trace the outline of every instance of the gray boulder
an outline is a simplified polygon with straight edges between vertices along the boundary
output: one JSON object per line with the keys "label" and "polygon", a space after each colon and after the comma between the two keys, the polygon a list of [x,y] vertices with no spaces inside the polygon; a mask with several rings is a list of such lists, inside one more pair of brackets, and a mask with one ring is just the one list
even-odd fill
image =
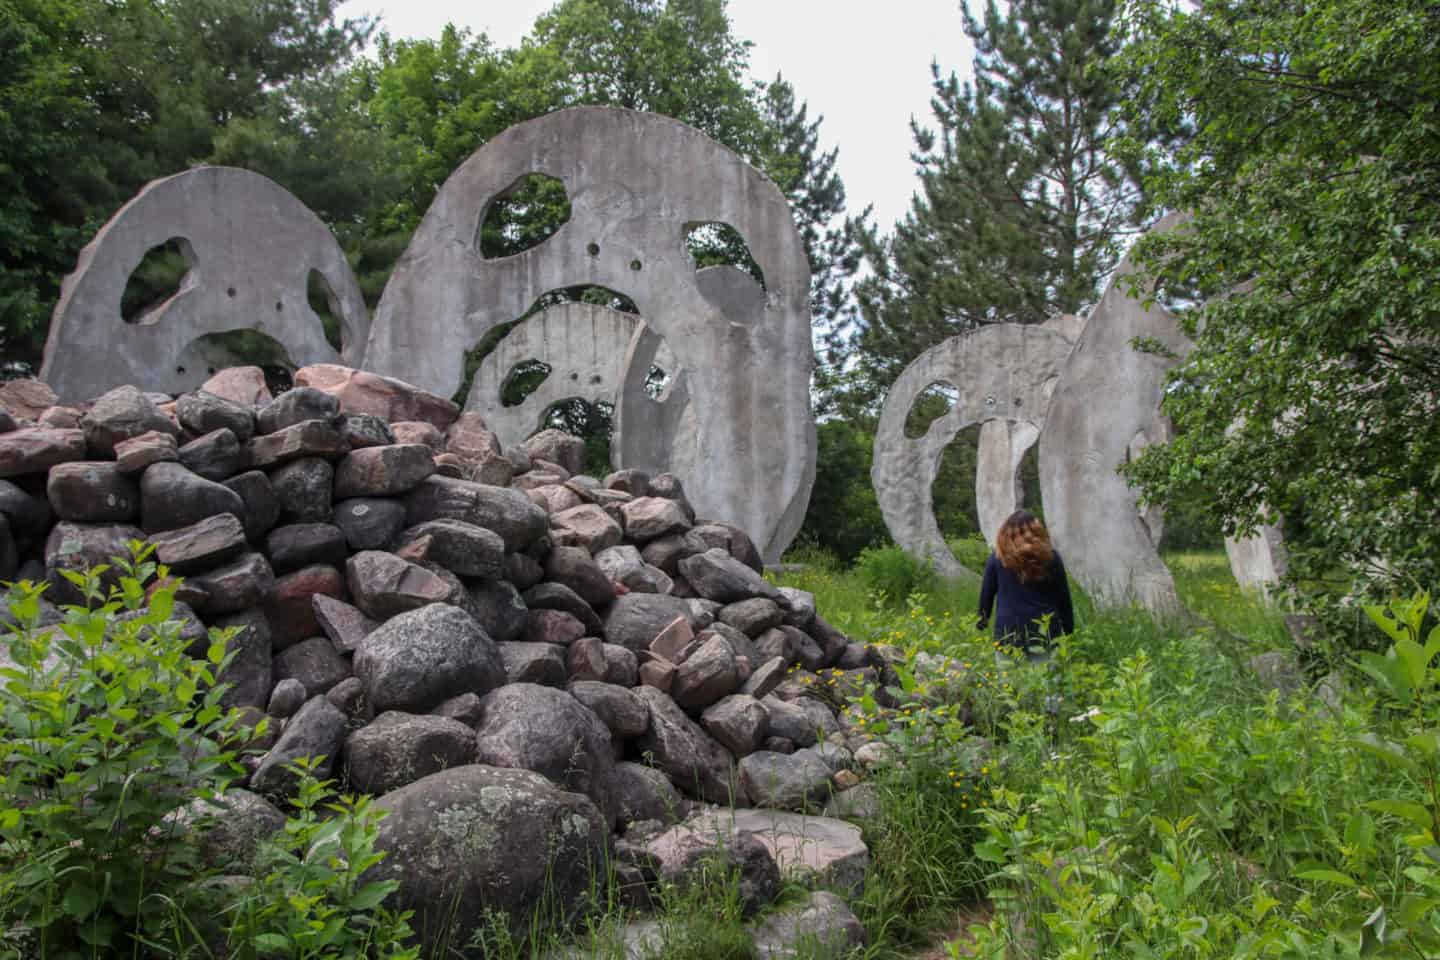
{"label": "gray boulder", "polygon": [[468,608],[485,631],[498,642],[511,642],[521,638],[528,624],[528,610],[517,588],[507,581],[481,581],[470,583],[466,588],[469,601]]}
{"label": "gray boulder", "polygon": [[437,603],[451,603],[454,599],[452,585],[432,572],[388,553],[373,550],[358,553],[350,557],[346,565],[346,580],[355,604],[366,616],[382,621],[401,613]]}
{"label": "gray boulder", "polygon": [[139,488],[133,479],[120,473],[115,463],[106,461],[75,461],[55,465],[49,470],[46,486],[46,496],[58,519],[79,522],[104,523],[131,522],[138,518],[140,506]]}
{"label": "gray boulder", "polygon": [[262,795],[282,797],[292,795],[297,785],[295,776],[286,766],[306,756],[321,760],[313,771],[317,779],[327,779],[330,775],[342,744],[347,725],[346,716],[323,696],[314,696],[289,720],[275,745],[265,754],[250,781],[251,789]]}
{"label": "gray boulder", "polygon": [[724,804],[744,800],[734,781],[733,759],[729,752],[684,713],[669,696],[650,686],[639,686],[633,692],[650,710],[650,728],[635,741],[639,751],[650,753],[654,763],[681,791],[708,802]]}
{"label": "gray boulder", "polygon": [[95,457],[112,460],[116,443],[153,431],[177,436],[180,430],[171,419],[160,412],[151,399],[135,387],[126,385],[114,388],[94,401],[80,421],[87,447]]}
{"label": "gray boulder", "polygon": [[611,784],[614,761],[609,731],[597,716],[569,693],[550,687],[524,683],[507,685],[489,693],[481,700],[481,719],[477,729],[478,761],[492,766],[523,769],[543,775],[562,787],[588,796],[612,821],[616,811]]}
{"label": "gray boulder", "polygon": [[346,775],[352,787],[364,793],[383,794],[443,770],[475,763],[476,753],[475,735],[472,729],[457,720],[435,715],[418,715],[392,711],[380,714],[375,720],[347,736],[344,749]]}
{"label": "gray boulder", "polygon": [[803,811],[813,805],[823,804],[829,795],[831,771],[829,765],[813,750],[803,749],[789,755],[760,750],[739,759],[740,780],[751,803],[758,807],[784,810]]}
{"label": "gray boulder", "polygon": [[765,709],[755,697],[742,694],[734,694],[723,698],[706,709],[701,718],[702,727],[714,738],[738,757],[743,757],[760,749],[768,735],[768,715]]}
{"label": "gray boulder", "polygon": [[569,685],[569,693],[600,718],[610,731],[613,740],[631,739],[644,733],[650,722],[649,711],[645,704],[626,687],[618,684],[593,681],[578,681]]}
{"label": "gray boulder", "polygon": [[680,572],[700,597],[726,604],[755,597],[764,597],[774,600],[781,598],[777,588],[753,570],[719,547],[680,560],[679,565]]}
{"label": "gray boulder", "polygon": [[375,806],[387,814],[380,824],[376,845],[386,858],[367,875],[374,880],[396,880],[400,886],[387,904],[391,909],[415,911],[411,921],[428,956],[443,944],[464,944],[498,911],[518,933],[542,903],[562,922],[577,913],[604,872],[609,827],[588,797],[560,789],[539,774],[472,764],[436,773],[381,797]]}
{"label": "gray boulder", "polygon": [[366,700],[377,714],[390,709],[422,714],[448,698],[467,692],[483,695],[505,682],[504,666],[494,642],[468,613],[450,604],[436,603],[393,617],[363,639],[354,656],[353,670],[364,686]]}
{"label": "gray boulder", "polygon": [[454,520],[435,520],[419,524],[404,530],[398,539],[399,547],[397,552],[409,559],[437,563],[462,577],[498,579],[504,575],[505,545],[503,539],[494,532],[466,522]]}
{"label": "gray boulder", "polygon": [[245,517],[245,504],[240,495],[225,485],[204,479],[176,462],[157,462],[148,467],[142,475],[140,485],[142,527],[148,532],[161,532],[191,525],[221,513],[232,513],[243,521]]}
{"label": "gray boulder", "polygon": [[408,524],[413,525],[440,519],[458,520],[488,529],[501,536],[508,551],[522,551],[546,534],[548,527],[548,517],[544,510],[532,503],[522,491],[432,475],[405,496]]}
{"label": "gray boulder", "polygon": [[180,424],[192,434],[203,435],[222,429],[229,429],[240,444],[253,436],[255,425],[255,416],[253,408],[200,389],[200,391],[182,395],[176,402],[175,411]]}
{"label": "gray boulder", "polygon": [[546,643],[518,642],[502,642],[497,645],[509,684],[526,683],[557,687],[563,687],[567,679],[567,672],[564,647]]}
{"label": "gray boulder", "polygon": [[678,617],[684,617],[694,627],[696,620],[694,612],[684,599],[664,595],[631,593],[616,598],[606,611],[603,619],[606,641],[621,645],[637,652],[646,650],[661,632]]}

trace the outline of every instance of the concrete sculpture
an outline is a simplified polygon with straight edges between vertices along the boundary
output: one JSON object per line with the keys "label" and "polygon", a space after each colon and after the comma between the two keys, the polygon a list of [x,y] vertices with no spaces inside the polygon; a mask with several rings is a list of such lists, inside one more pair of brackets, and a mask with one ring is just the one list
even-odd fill
{"label": "concrete sculpture", "polygon": [[[646,403],[657,405],[680,399],[668,385],[661,397],[651,398],[644,387],[652,365],[657,365],[673,378],[678,373],[673,355],[637,315],[590,303],[567,302],[551,306],[516,325],[478,365],[464,408],[481,414],[488,426],[506,448],[522,443],[542,426],[544,414],[557,402],[577,397],[590,403],[609,403],[618,409],[630,366],[630,358],[642,339],[651,345],[642,351],[646,356],[634,365],[639,379],[637,388]],[[547,377],[517,405],[505,406],[503,393],[509,378],[527,362],[538,362],[550,368]],[[624,459],[620,455],[621,444],[612,439],[616,470],[625,467],[656,469],[655,464]],[[663,428],[654,439],[661,448],[672,445],[676,438]]]}
{"label": "concrete sculpture", "polygon": [[[337,361],[359,367],[369,324],[368,312],[341,248],[325,225],[293,195],[263,176],[237,168],[201,167],[151,183],[125,205],[81,252],[75,271],[66,278],[51,323],[40,377],[63,398],[73,402],[91,398],[123,383],[172,394],[195,388],[230,360],[212,335],[249,329],[268,336],[292,366]],[[191,266],[175,295],[128,324],[122,316],[121,303],[128,280],[150,249],[175,240]],[[338,353],[326,340],[320,320],[307,301],[310,272],[318,272],[329,291],[330,310],[340,323],[342,350]]]}
{"label": "concrete sculpture", "polygon": [[[1016,504],[1015,471],[1024,452],[1042,426],[1057,378],[1073,343],[1055,328],[996,323],[947,340],[923,353],[904,370],[887,395],[875,441],[872,480],[886,523],[897,543],[914,554],[928,558],[948,577],[975,577],[976,573],[961,566],[945,544],[934,515],[932,487],[944,448],[966,427],[980,423],[985,444],[976,495],[986,498],[979,513],[991,532]],[[950,384],[959,395],[951,411],[932,422],[922,439],[905,437],[904,422],[917,396],[936,383]]]}
{"label": "concrete sculpture", "polygon": [[[1167,374],[1192,347],[1169,312],[1157,304],[1148,305],[1125,292],[1133,267],[1127,256],[1091,314],[1082,337],[1064,365],[1039,441],[1039,468],[1047,524],[1070,572],[1099,604],[1116,605],[1137,602],[1155,613],[1170,613],[1181,609],[1173,582],[1139,513],[1136,493],[1117,471],[1140,436],[1153,429]],[[1137,337],[1162,348],[1164,352],[1136,350]],[[1155,228],[1172,228],[1178,218],[1169,217]]]}
{"label": "concrete sculpture", "polygon": [[[597,285],[622,293],[635,303],[643,320],[661,336],[685,369],[695,420],[695,449],[704,451],[706,468],[684,477],[691,498],[702,515],[729,516],[752,535],[767,559],[776,559],[800,526],[814,476],[815,438],[808,383],[813,365],[808,306],[809,266],[784,197],[773,184],[728,149],[677,121],[651,114],[602,108],[576,108],[513,126],[480,148],[444,184],[389,281],[373,323],[365,356],[366,367],[447,396],[459,387],[465,355],[495,326],[519,318],[545,293],[578,285]],[[572,207],[570,219],[542,243],[509,257],[482,257],[477,237],[488,207],[531,173],[561,180]],[[742,236],[767,282],[763,290],[752,279],[749,311],[735,311],[738,295],[716,303],[701,281],[684,243],[688,231],[707,223],[729,224]],[[622,394],[620,418],[624,435],[628,402]]]}

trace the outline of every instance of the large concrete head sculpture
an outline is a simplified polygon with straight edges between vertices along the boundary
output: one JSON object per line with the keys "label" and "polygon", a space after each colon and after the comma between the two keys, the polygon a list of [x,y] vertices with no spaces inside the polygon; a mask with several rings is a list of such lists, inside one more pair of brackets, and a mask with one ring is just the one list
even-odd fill
{"label": "large concrete head sculpture", "polygon": [[[472,155],[444,184],[392,276],[375,317],[365,357],[367,367],[449,396],[460,386],[465,355],[496,325],[515,321],[547,293],[584,284],[604,287],[626,296],[687,372],[698,449],[704,451],[704,467],[683,478],[692,501],[702,514],[731,518],[750,533],[768,559],[776,557],[799,528],[814,477],[815,439],[808,394],[813,358],[809,325],[807,260],[787,205],[778,189],[731,151],[679,122],[651,114],[603,108],[577,108],[511,127]],[[572,210],[569,220],[544,242],[512,256],[490,259],[482,255],[478,233],[490,206],[531,173],[557,178],[564,186]],[[704,224],[727,224],[742,237],[766,282],[755,283],[749,311],[728,310],[701,284],[685,243],[688,232]]]}
{"label": "large concrete head sculpture", "polygon": [[[335,361],[358,367],[368,331],[368,313],[352,273],[334,236],[299,200],[271,180],[244,169],[203,166],[150,183],[99,231],[80,254],[76,270],[66,279],[52,319],[40,376],[64,399],[78,402],[121,384],[174,393],[195,388],[229,360],[216,335],[247,329],[267,336],[283,360],[294,366]],[[127,323],[121,308],[127,282],[150,250],[168,243],[180,250],[190,266],[176,293]],[[339,321],[342,351],[332,348],[307,296],[313,271],[327,288],[328,309]]]}
{"label": "large concrete head sculpture", "polygon": [[[948,339],[922,354],[905,369],[887,394],[874,446],[872,480],[887,526],[898,544],[914,554],[931,559],[943,575],[955,577],[975,576],[957,561],[945,543],[934,514],[932,488],[945,447],[966,427],[982,423],[977,492],[982,523],[1007,514],[1014,505],[1014,481],[1020,458],[1039,432],[1060,370],[1073,344],[1065,332],[1054,327],[994,324]],[[929,386],[947,384],[958,396],[951,410],[932,422],[924,436],[915,440],[905,435],[905,421],[914,402]]]}
{"label": "large concrete head sculpture", "polygon": [[[1118,472],[1130,453],[1152,439],[1168,372],[1192,349],[1172,315],[1159,304],[1147,304],[1127,293],[1134,267],[1127,256],[1091,314],[1081,338],[1065,364],[1040,437],[1039,464],[1046,523],[1072,574],[1099,604],[1116,605],[1136,602],[1157,613],[1180,610],[1174,583],[1139,512],[1136,492]],[[1172,215],[1154,229],[1173,229],[1181,219]],[[1137,340],[1162,347],[1162,351],[1137,349]]]}

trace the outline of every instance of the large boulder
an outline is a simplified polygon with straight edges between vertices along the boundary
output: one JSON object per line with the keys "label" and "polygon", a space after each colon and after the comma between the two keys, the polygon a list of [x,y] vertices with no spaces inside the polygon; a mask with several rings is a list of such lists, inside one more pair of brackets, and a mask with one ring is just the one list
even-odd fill
{"label": "large boulder", "polygon": [[820,754],[808,748],[788,755],[769,751],[758,751],[742,758],[739,763],[740,778],[750,802],[756,806],[773,809],[803,811],[809,807],[823,804],[830,792],[831,767]]}
{"label": "large boulder", "polygon": [[375,847],[386,856],[367,876],[373,880],[397,880],[399,888],[388,903],[392,908],[415,911],[411,921],[429,955],[443,943],[464,944],[498,912],[518,931],[542,903],[555,914],[546,920],[567,921],[584,903],[604,874],[609,826],[587,797],[561,789],[542,776],[525,770],[468,765],[439,772],[380,797],[375,807],[387,813],[380,825]]}
{"label": "large boulder", "polygon": [[526,605],[530,610],[556,610],[570,614],[582,623],[585,635],[598,636],[604,632],[604,626],[592,607],[570,588],[563,584],[551,582],[541,582],[524,591],[523,598]]}
{"label": "large boulder", "polygon": [[649,729],[635,741],[638,749],[651,755],[654,763],[680,791],[712,803],[726,804],[744,800],[734,780],[733,759],[729,752],[684,713],[669,696],[650,686],[639,686],[632,692],[646,704],[650,712]]}
{"label": "large boulder", "polygon": [[180,425],[192,434],[200,436],[222,429],[229,429],[240,444],[248,440],[255,430],[255,414],[253,406],[239,403],[202,389],[182,396],[178,399],[175,409]]}
{"label": "large boulder", "polygon": [[545,460],[563,467],[571,475],[580,474],[584,468],[585,445],[583,439],[568,433],[555,429],[546,429],[525,440],[524,449],[534,459]]}
{"label": "large boulder", "polygon": [[481,718],[477,729],[478,761],[492,766],[523,769],[542,774],[564,788],[587,795],[611,820],[617,812],[610,787],[614,762],[609,730],[591,710],[565,691],[541,685],[520,683],[506,685],[487,694],[481,701]]}
{"label": "large boulder", "polygon": [[679,564],[680,573],[701,597],[726,604],[755,597],[764,597],[779,601],[780,597],[778,589],[749,567],[721,548],[714,548],[681,560]]}
{"label": "large boulder", "polygon": [[308,757],[321,761],[313,770],[316,779],[328,779],[342,744],[347,725],[346,716],[323,696],[313,696],[287,723],[278,741],[264,756],[250,781],[251,787],[256,793],[271,796],[289,796],[297,787],[296,777],[287,767],[301,758]]}
{"label": "large boulder", "polygon": [[245,521],[245,501],[238,492],[220,483],[204,479],[176,462],[156,462],[146,469],[140,483],[142,527],[148,532],[159,532],[188,526],[222,513],[229,513]]}
{"label": "large boulder", "polygon": [[742,757],[759,750],[768,735],[768,715],[765,709],[755,697],[742,694],[734,694],[723,698],[706,709],[701,718],[702,727],[719,742],[737,756]]}
{"label": "large boulder", "polygon": [[263,434],[274,433],[297,424],[312,420],[332,421],[339,413],[339,405],[333,397],[323,392],[299,385],[282,394],[260,409],[256,418],[258,431]]}
{"label": "large boulder", "polygon": [[434,573],[386,552],[370,550],[350,556],[346,566],[346,577],[350,593],[356,606],[367,616],[382,621],[401,613],[436,603],[448,603],[455,600],[452,585]]}
{"label": "large boulder", "polygon": [[596,607],[610,603],[615,597],[616,591],[614,584],[604,573],[586,548],[574,546],[559,546],[552,549],[546,561],[546,579],[567,586],[588,603]]}
{"label": "large boulder", "polygon": [[287,647],[274,657],[272,665],[272,677],[277,684],[287,679],[293,679],[303,684],[308,695],[324,694],[351,676],[351,662],[339,653],[327,637],[319,636],[306,639]]}
{"label": "large boulder", "polygon": [[741,683],[733,647],[719,634],[709,634],[678,666],[671,690],[671,696],[682,709],[693,711],[702,709],[735,692]]}
{"label": "large boulder", "polygon": [[645,543],[672,534],[682,533],[691,527],[690,520],[679,503],[674,500],[658,497],[641,497],[623,505],[621,509],[624,519],[626,538],[634,542]]}
{"label": "large boulder", "polygon": [[684,617],[694,628],[697,619],[692,608],[684,599],[667,595],[630,593],[615,599],[606,611],[603,620],[606,641],[621,645],[637,652],[645,651],[661,632],[678,617]]}
{"label": "large boulder", "polygon": [[435,715],[418,715],[391,711],[382,714],[364,727],[350,734],[344,745],[345,769],[350,784],[354,789],[371,794],[383,794],[445,769],[475,763],[476,743],[473,730],[457,720]]}
{"label": "large boulder", "polygon": [[622,823],[654,820],[666,824],[671,824],[683,819],[685,802],[664,773],[652,767],[632,762],[621,762],[616,765],[612,780],[619,818]]}
{"label": "large boulder", "polygon": [[335,364],[322,363],[304,367],[295,372],[294,384],[330,393],[338,400],[341,411],[347,414],[370,414],[391,422],[424,421],[443,431],[459,416],[459,407],[453,402],[400,380]]}
{"label": "large boulder", "polygon": [[138,517],[140,504],[139,488],[132,478],[121,473],[113,461],[74,461],[55,465],[49,470],[46,486],[46,495],[56,517],[62,520],[96,523],[130,523]]}
{"label": "large boulder", "polygon": [[462,577],[498,579],[504,575],[505,544],[501,536],[490,530],[463,521],[442,519],[420,523],[405,530],[399,538],[398,552],[408,559],[437,563]]}
{"label": "large boulder", "polygon": [[77,572],[103,564],[111,564],[110,569],[101,577],[101,586],[107,589],[118,584],[119,570],[110,563],[114,557],[129,557],[128,541],[144,538],[139,530],[129,525],[105,525],[85,524],[62,521],[52,528],[45,544],[44,557],[48,584],[47,598],[56,603],[84,603],[85,599],[80,590],[63,575],[64,571]]}
{"label": "large boulder", "polygon": [[411,526],[433,520],[458,520],[488,529],[500,535],[508,551],[522,551],[546,534],[548,527],[548,515],[521,491],[462,480],[432,475],[406,495],[407,521]]}
{"label": "large boulder", "polygon": [[0,435],[0,478],[43,472],[58,463],[85,460],[87,447],[84,433],[77,429],[53,429],[37,427],[18,429]]}
{"label": "large boulder", "polygon": [[582,548],[592,555],[620,544],[623,534],[620,525],[602,508],[594,504],[582,504],[554,514],[551,519],[553,540],[557,544]]}
{"label": "large boulder", "polygon": [[718,875],[732,877],[743,912],[748,915],[774,900],[779,895],[781,880],[779,868],[769,849],[757,838],[750,834],[737,832],[726,835],[719,831],[694,829],[689,823],[681,823],[650,839],[644,847],[657,863],[659,876],[683,890],[701,884]]}
{"label": "large boulder", "polygon": [[613,683],[590,681],[579,681],[570,685],[569,692],[581,703],[597,715],[610,731],[614,740],[630,739],[643,734],[648,727],[650,719],[648,707],[625,686]]}
{"label": "large boulder", "polygon": [[504,667],[494,642],[468,613],[450,604],[437,603],[393,617],[363,639],[354,656],[353,670],[364,686],[366,700],[377,713],[390,709],[423,714],[448,698],[468,692],[482,695],[505,683]]}
{"label": "large boulder", "polygon": [[94,401],[80,422],[87,446],[91,453],[100,459],[113,459],[116,443],[153,431],[178,435],[179,427],[159,410],[147,395],[135,387],[126,385],[114,388]]}
{"label": "large boulder", "polygon": [[485,580],[467,584],[468,603],[467,607],[487,634],[500,643],[520,640],[528,624],[528,610],[517,588],[506,580]]}
{"label": "large boulder", "polygon": [[354,450],[340,460],[335,469],[334,480],[334,498],[391,496],[407,492],[436,471],[431,450],[422,444],[394,444],[382,446],[372,446]]}

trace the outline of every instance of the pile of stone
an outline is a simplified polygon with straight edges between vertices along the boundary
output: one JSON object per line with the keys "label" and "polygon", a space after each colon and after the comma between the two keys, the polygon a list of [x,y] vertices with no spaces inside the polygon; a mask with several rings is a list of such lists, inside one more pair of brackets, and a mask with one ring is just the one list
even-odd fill
{"label": "pile of stone", "polygon": [[[257,795],[280,798],[293,788],[287,764],[304,755],[328,758],[318,773],[383,799],[385,870],[402,879],[407,905],[453,904],[457,885],[490,906],[518,910],[563,874],[561,897],[580,897],[620,829],[621,872],[639,889],[676,866],[674,823],[702,803],[808,811],[854,780],[852,754],[832,704],[805,695],[799,678],[830,668],[853,686],[876,679],[874,652],[842,635],[817,613],[812,595],[765,581],[759,554],[744,530],[720,521],[697,518],[677,477],[624,469],[601,480],[583,475],[583,441],[549,429],[506,451],[477,415],[400,381],[331,364],[299,370],[295,388],[272,398],[258,368],[232,368],[178,399],[121,386],[82,407],[61,406],[34,380],[0,386],[0,577],[46,580],[54,604],[83,599],[63,573],[106,562],[132,539],[148,540],[180,584],[176,612],[199,654],[210,626],[233,629],[226,703],[272,723],[253,758],[249,786]],[[495,903],[498,875],[509,901]],[[468,859],[455,850],[489,850]]]}

